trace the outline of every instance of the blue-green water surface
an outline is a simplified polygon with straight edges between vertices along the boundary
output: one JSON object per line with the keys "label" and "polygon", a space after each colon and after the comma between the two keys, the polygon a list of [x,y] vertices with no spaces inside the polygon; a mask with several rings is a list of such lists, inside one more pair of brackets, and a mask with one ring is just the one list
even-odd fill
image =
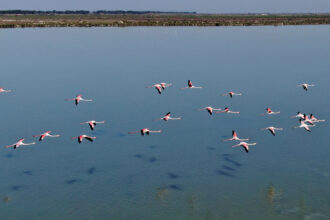
{"label": "blue-green water surface", "polygon": [[[0,87],[11,89],[11,93],[0,93],[1,112],[0,145],[5,146],[14,143],[23,136],[27,142],[38,141],[31,136],[49,130],[56,134],[61,134],[61,138],[48,138],[32,146],[24,146],[15,150],[0,147],[0,219],[229,219],[330,219],[330,143],[328,121],[316,125],[310,134],[302,129],[293,129],[298,123],[297,119],[289,118],[298,112],[313,113],[319,119],[329,119],[330,109],[330,26],[294,26],[268,27],[172,27],[9,29],[0,31]],[[258,143],[247,153],[241,148],[230,148],[236,143],[221,141],[230,137],[232,130],[236,130],[239,136]],[[218,108],[230,107],[234,111],[241,111],[239,115],[220,114],[210,115],[198,109],[209,105]],[[147,136],[128,135],[128,131],[134,131],[144,127],[164,131]],[[162,81],[174,84],[159,95],[155,89],[145,87]],[[86,141],[80,144],[70,138],[82,134],[87,134],[98,137],[93,143]],[[93,98],[94,102],[82,102],[77,106],[65,99],[74,97],[80,93],[86,98]],[[170,111],[173,117],[182,116],[183,120],[165,122],[153,120],[163,116]],[[90,131],[89,127],[80,123],[92,119],[107,122],[96,126],[95,131]],[[259,130],[268,126],[285,128],[273,137],[269,132]],[[186,86],[188,78],[203,89],[179,90]],[[281,111],[280,115],[261,116],[266,107]],[[244,93],[231,99],[220,94],[231,90]],[[305,82],[316,84],[307,92],[295,85]]]}

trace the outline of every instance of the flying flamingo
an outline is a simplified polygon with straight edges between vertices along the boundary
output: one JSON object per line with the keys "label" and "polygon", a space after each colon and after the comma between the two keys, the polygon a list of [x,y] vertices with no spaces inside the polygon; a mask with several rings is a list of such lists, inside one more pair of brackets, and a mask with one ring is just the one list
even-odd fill
{"label": "flying flamingo", "polygon": [[74,100],[76,105],[78,105],[80,101],[94,101],[91,99],[86,99],[82,98],[82,95],[80,94],[75,97],[76,98],[71,99],[67,99],[67,101],[73,101]]}
{"label": "flying flamingo", "polygon": [[23,137],[22,139],[21,139],[17,142],[16,143],[11,145],[5,146],[7,148],[13,147],[15,149],[21,146],[31,145],[35,144],[35,142],[29,143],[23,143],[24,139]]}
{"label": "flying flamingo", "polygon": [[227,113],[234,114],[238,114],[241,112],[234,112],[229,110],[229,107],[224,107],[226,108],[222,111],[218,111],[215,113]]}
{"label": "flying flamingo", "polygon": [[244,148],[247,153],[249,152],[249,146],[252,146],[258,144],[256,143],[250,143],[250,144],[245,142],[241,142],[238,144],[231,147],[235,148],[233,147],[239,147],[240,146]]}
{"label": "flying flamingo", "polygon": [[210,115],[214,114],[213,113],[213,111],[217,111],[222,109],[220,108],[216,109],[218,108],[213,108],[210,106],[208,106],[201,109],[197,109],[200,111],[203,110],[207,110]]}
{"label": "flying flamingo", "polygon": [[160,82],[160,86],[161,86],[164,91],[166,87],[169,87],[173,84],[169,83],[162,82],[161,84]]}
{"label": "flying flamingo", "polygon": [[160,95],[162,91],[162,85],[160,84],[155,84],[151,86],[147,86],[146,88],[150,88],[155,87],[155,88],[158,92]]}
{"label": "flying flamingo", "polygon": [[263,130],[269,130],[272,135],[275,136],[275,130],[283,130],[283,128],[278,128],[270,126],[270,127],[260,129]]}
{"label": "flying flamingo", "polygon": [[4,93],[11,92],[11,90],[5,90],[4,88],[0,87],[0,93]]}
{"label": "flying flamingo", "polygon": [[313,120],[309,119],[309,117],[305,114],[304,113],[303,122],[306,122],[312,125],[314,125],[314,122],[316,121],[311,121]]}
{"label": "flying flamingo", "polygon": [[73,137],[72,138],[72,139],[76,139],[77,137],[79,145],[83,140],[84,139],[86,139],[90,141],[91,142],[93,142],[93,139],[96,139],[96,137],[94,137],[86,135],[79,135],[81,136]]}
{"label": "flying flamingo", "polygon": [[188,87],[180,88],[182,89],[195,88],[204,88],[202,87],[197,87],[192,84],[191,80],[188,80]]}
{"label": "flying flamingo", "polygon": [[308,90],[309,87],[313,87],[314,85],[315,84],[310,84],[304,83],[296,86],[298,87],[302,86],[302,87],[305,91],[309,91]]}
{"label": "flying flamingo", "polygon": [[172,118],[171,115],[171,114],[169,111],[164,117],[156,119],[157,120],[162,120],[166,121],[171,120],[180,120],[183,118],[181,116],[176,118]]}
{"label": "flying flamingo", "polygon": [[58,137],[61,135],[53,135],[49,134],[52,132],[50,131],[46,131],[45,133],[37,135],[32,136],[35,137],[40,137],[39,140],[40,141],[42,141],[46,136],[51,137]]}
{"label": "flying flamingo", "polygon": [[302,118],[303,119],[304,118],[304,114],[300,113],[302,112],[297,112],[297,114],[296,115],[291,117],[292,118]]}
{"label": "flying flamingo", "polygon": [[309,125],[305,124],[303,120],[302,119],[298,120],[300,121],[300,125],[293,128],[303,128],[309,132],[311,132],[310,127],[314,127],[316,125]]}
{"label": "flying flamingo", "polygon": [[266,115],[279,114],[280,112],[281,111],[276,112],[272,111],[269,107],[267,108],[266,109],[266,113],[261,114],[261,115],[265,115],[268,114]]}
{"label": "flying flamingo", "polygon": [[91,121],[88,121],[80,123],[81,124],[89,124],[91,130],[94,130],[94,128],[96,125],[97,124],[103,123],[102,124],[106,122],[104,121],[100,121],[98,122],[94,120],[89,120]]}
{"label": "flying flamingo", "polygon": [[242,139],[238,138],[236,131],[233,130],[232,133],[232,138],[223,140],[224,141],[230,141],[234,140],[241,141],[247,141],[250,139]]}
{"label": "flying flamingo", "polygon": [[231,99],[234,95],[238,96],[241,96],[243,94],[241,93],[237,93],[230,91],[230,92],[222,94],[222,96],[224,96],[229,95]]}
{"label": "flying flamingo", "polygon": [[309,117],[312,122],[323,122],[327,120],[320,120],[316,118],[313,114],[310,114],[310,117]]}
{"label": "flying flamingo", "polygon": [[131,134],[135,134],[140,132],[143,137],[144,135],[145,134],[149,135],[151,133],[159,133],[163,132],[160,130],[154,131],[148,129],[148,128],[144,128],[138,131],[130,132],[127,133]]}

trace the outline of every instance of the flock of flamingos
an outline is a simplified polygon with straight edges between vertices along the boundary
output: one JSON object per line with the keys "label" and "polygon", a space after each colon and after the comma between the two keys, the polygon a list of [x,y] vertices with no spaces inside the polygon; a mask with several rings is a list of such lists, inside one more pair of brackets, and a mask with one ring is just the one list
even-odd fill
{"label": "flock of flamingos", "polygon": [[[311,127],[316,126],[316,123],[326,121],[317,119],[313,114],[307,115],[299,112],[291,118],[299,118],[299,125],[293,128],[304,128],[306,131],[311,132]],[[234,147],[243,147],[246,152],[249,152],[249,147],[258,144],[245,142],[250,139],[242,139],[238,137],[237,133],[233,129],[232,134],[232,138],[227,139],[223,141],[238,141],[238,144],[231,146]],[[219,108],[212,108],[211,105],[198,110],[206,110],[211,116],[214,113],[239,114],[240,112],[235,111],[231,111],[227,106],[223,110]],[[173,84],[161,82],[163,83],[158,83],[151,86],[147,86],[147,88],[155,88],[160,95],[166,88],[171,86]],[[151,130],[148,128],[143,128],[137,131],[129,132],[129,134],[134,134],[139,133],[143,136],[152,133],[161,133],[161,130]],[[25,138],[21,138],[15,143],[4,147],[8,148],[12,147],[15,149],[21,146],[32,145],[37,143],[33,142],[29,143],[24,143]],[[59,134],[54,135],[49,131],[44,132],[44,133],[32,136],[39,138],[39,141],[43,141],[45,137],[59,137]],[[92,142],[96,137],[83,134],[76,137],[72,137],[72,139],[77,139],[80,144],[84,139],[88,140]],[[90,102],[94,100],[90,99],[84,99],[81,94],[72,99],[65,99],[68,101],[74,101],[76,106],[82,101]],[[91,130],[94,130],[95,126],[99,124],[105,123],[105,121],[97,121],[91,120],[89,121],[83,122],[80,124],[88,124]],[[162,120],[166,121],[171,120],[180,120],[183,118],[178,116],[177,118],[171,117],[171,113],[169,112],[163,117],[155,120]],[[277,130],[283,130],[283,128],[278,128],[271,126],[261,129],[263,130],[269,130],[272,135],[275,136]],[[180,89],[201,89],[202,87],[198,86],[194,86],[190,80],[188,80],[188,86]],[[268,107],[263,115],[269,115],[280,114],[280,111],[274,111]],[[304,83],[296,86],[301,87],[306,91],[308,91],[309,87],[313,87],[315,85],[311,84]],[[221,95],[226,96],[228,95],[231,99],[235,96],[241,96],[241,93],[236,93],[232,91]],[[0,93],[4,93],[11,92],[11,90],[5,90],[4,88],[0,88]]]}

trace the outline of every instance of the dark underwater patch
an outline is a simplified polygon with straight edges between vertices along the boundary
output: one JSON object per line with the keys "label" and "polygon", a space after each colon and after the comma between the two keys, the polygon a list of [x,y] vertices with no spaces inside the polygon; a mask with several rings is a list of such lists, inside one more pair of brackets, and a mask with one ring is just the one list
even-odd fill
{"label": "dark underwater patch", "polygon": [[176,179],[180,177],[180,176],[174,173],[168,172],[170,173],[167,173],[169,178],[172,179]]}
{"label": "dark underwater patch", "polygon": [[173,190],[182,191],[183,191],[183,188],[182,187],[175,184],[171,184],[173,185],[169,185],[168,188]]}
{"label": "dark underwater patch", "polygon": [[92,168],[87,169],[87,174],[93,175],[96,171],[96,168],[94,167],[90,167]]}
{"label": "dark underwater patch", "polygon": [[228,172],[221,170],[217,170],[217,172],[218,174],[223,176],[228,177],[234,178],[235,176]]}
{"label": "dark underwater patch", "polygon": [[74,184],[80,181],[79,179],[72,179],[64,181],[67,183],[65,184],[70,184],[68,185]]}
{"label": "dark underwater patch", "polygon": [[157,161],[158,159],[155,157],[151,157],[147,160],[151,163],[153,163]]}
{"label": "dark underwater patch", "polygon": [[32,171],[28,170],[24,171],[23,170],[23,174],[31,176],[33,175]]}

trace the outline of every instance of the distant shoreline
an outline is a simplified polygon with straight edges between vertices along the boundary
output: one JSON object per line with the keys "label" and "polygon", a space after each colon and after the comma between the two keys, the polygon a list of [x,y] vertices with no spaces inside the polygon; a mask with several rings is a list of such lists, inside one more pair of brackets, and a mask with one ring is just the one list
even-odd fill
{"label": "distant shoreline", "polygon": [[97,11],[93,12],[85,11],[30,11],[13,10],[9,11],[0,11],[0,28],[16,28],[39,27],[121,27],[144,26],[262,26],[269,25],[273,26],[288,25],[313,25],[330,24],[330,13],[321,14],[270,14],[266,13],[254,14],[199,14],[195,12],[164,12],[142,11]]}

